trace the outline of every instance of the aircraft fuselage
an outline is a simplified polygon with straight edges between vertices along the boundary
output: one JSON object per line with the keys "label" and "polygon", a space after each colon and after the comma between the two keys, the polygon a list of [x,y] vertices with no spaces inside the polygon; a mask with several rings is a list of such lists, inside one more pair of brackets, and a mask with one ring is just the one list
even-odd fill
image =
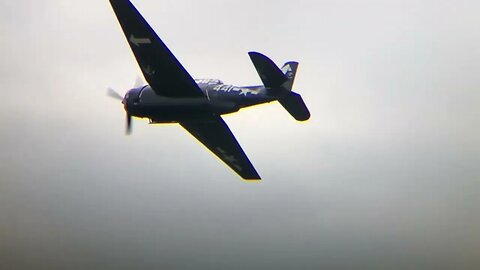
{"label": "aircraft fuselage", "polygon": [[219,80],[201,79],[203,80],[194,80],[205,95],[206,96],[197,98],[180,98],[161,96],[155,93],[152,88],[148,85],[132,89],[126,94],[123,102],[126,110],[131,116],[142,118],[149,118],[152,123],[173,123],[187,120],[204,119],[205,115],[217,114],[221,115],[236,112],[242,108],[269,102],[276,100],[276,98],[267,95],[267,89],[263,86],[255,86],[241,87],[230,85],[225,85]]}

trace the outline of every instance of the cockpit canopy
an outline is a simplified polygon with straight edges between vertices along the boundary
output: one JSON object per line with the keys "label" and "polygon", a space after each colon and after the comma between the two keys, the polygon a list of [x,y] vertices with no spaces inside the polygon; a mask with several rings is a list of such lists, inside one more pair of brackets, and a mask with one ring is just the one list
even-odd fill
{"label": "cockpit canopy", "polygon": [[217,79],[195,79],[195,82],[198,84],[203,84],[214,85],[223,84],[223,82],[221,80]]}

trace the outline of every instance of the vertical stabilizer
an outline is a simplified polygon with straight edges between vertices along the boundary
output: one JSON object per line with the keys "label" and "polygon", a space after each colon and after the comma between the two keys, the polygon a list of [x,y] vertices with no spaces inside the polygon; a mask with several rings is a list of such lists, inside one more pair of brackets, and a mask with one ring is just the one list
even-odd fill
{"label": "vertical stabilizer", "polygon": [[298,121],[304,121],[310,119],[310,113],[301,96],[296,93],[291,91],[292,89],[299,63],[293,61],[285,63],[281,70],[270,58],[258,52],[249,52],[249,55],[269,95],[276,97],[281,105]]}

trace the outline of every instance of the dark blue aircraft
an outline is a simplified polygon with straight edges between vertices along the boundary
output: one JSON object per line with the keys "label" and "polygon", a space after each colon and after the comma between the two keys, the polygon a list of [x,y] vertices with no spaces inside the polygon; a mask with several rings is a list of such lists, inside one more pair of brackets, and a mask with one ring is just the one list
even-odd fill
{"label": "dark blue aircraft", "polygon": [[109,0],[145,78],[149,84],[129,90],[123,98],[113,90],[109,90],[109,95],[121,99],[127,115],[127,135],[131,130],[131,117],[148,118],[151,124],[170,123],[178,123],[197,139],[245,180],[260,180],[260,177],[220,115],[236,112],[246,107],[274,101],[278,101],[296,120],[303,121],[309,119],[310,114],[300,95],[291,91],[298,64],[297,62],[287,62],[280,70],[268,57],[256,52],[250,52],[249,55],[264,85],[240,87],[224,84],[221,80],[211,79],[194,80],[158,36],[129,0]]}

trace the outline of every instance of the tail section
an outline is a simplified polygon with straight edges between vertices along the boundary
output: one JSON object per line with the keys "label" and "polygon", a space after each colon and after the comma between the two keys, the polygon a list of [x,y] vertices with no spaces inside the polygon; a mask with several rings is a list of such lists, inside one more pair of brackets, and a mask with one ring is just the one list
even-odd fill
{"label": "tail section", "polygon": [[279,99],[278,100],[281,105],[298,121],[305,121],[309,119],[310,117],[310,113],[303,100],[301,96],[298,94],[294,92],[290,92],[290,93],[283,97]]}
{"label": "tail section", "polygon": [[287,79],[287,80],[283,85],[283,86],[286,90],[291,91],[292,89],[296,74],[299,62],[292,62],[294,61],[285,63],[281,70],[284,74]]}
{"label": "tail section", "polygon": [[249,52],[249,55],[262,81],[264,85],[268,90],[270,95],[281,95],[284,89],[282,89],[282,85],[289,80],[282,71],[276,65],[273,61],[264,55],[257,52]]}
{"label": "tail section", "polygon": [[280,104],[298,121],[304,121],[310,119],[310,113],[302,98],[299,94],[292,92],[292,89],[298,66],[298,62],[287,62],[280,70],[273,61],[266,56],[257,52],[249,52],[250,57],[264,85],[267,89],[268,94],[277,98]]}

